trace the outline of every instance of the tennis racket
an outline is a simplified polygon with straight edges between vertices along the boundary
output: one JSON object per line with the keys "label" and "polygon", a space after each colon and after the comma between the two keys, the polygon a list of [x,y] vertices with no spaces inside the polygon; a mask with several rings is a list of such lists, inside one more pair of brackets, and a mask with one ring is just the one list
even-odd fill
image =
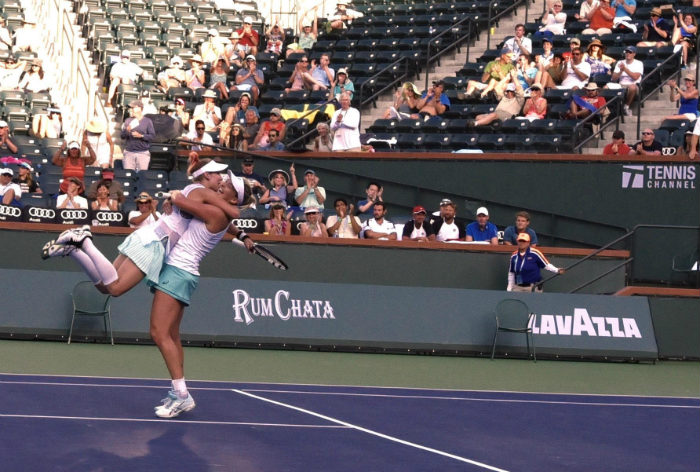
{"label": "tennis racket", "polygon": [[[275,267],[281,270],[288,270],[288,265],[282,260],[268,249],[258,243],[254,243],[253,248],[253,253],[257,255],[262,258]],[[245,248],[245,244],[241,241],[235,238],[234,237],[233,242],[238,245]]]}

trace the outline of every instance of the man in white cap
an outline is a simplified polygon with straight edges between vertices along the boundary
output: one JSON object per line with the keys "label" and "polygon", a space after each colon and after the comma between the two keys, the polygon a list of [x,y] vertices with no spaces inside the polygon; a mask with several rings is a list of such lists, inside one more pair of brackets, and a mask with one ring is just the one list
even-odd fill
{"label": "man in white cap", "polygon": [[260,88],[264,83],[264,75],[262,71],[258,69],[256,59],[254,55],[248,55],[246,58],[246,67],[239,69],[235,78],[235,85],[231,86],[230,90],[248,91],[252,94],[253,104],[256,104]]}
{"label": "man in white cap", "polygon": [[107,107],[112,107],[118,85],[126,85],[135,84],[140,76],[144,73],[143,69],[130,60],[131,54],[129,50],[123,50],[120,55],[120,61],[113,65],[110,71],[110,83],[107,97],[105,105]]}
{"label": "man in white cap", "polygon": [[362,12],[347,8],[348,0],[337,0],[337,8],[333,15],[329,18],[331,27],[333,29],[347,29],[354,19],[364,16]]}
{"label": "man in white cap", "polygon": [[200,47],[200,53],[202,58],[205,63],[214,64],[218,59],[221,56],[225,54],[225,44],[221,40],[219,33],[216,29],[213,28],[208,31],[207,40],[203,41]]}
{"label": "man in white cap", "polygon": [[513,69],[510,73],[512,81],[506,87],[503,98],[499,102],[494,112],[476,115],[474,122],[467,125],[469,126],[484,126],[489,124],[496,120],[503,121],[519,114],[525,99],[523,90],[519,80],[517,80],[516,73]]}
{"label": "man in white cap", "polygon": [[141,101],[135,100],[129,104],[132,116],[126,119],[122,127],[121,136],[124,143],[123,150],[123,168],[139,171],[148,169],[150,161],[150,144],[155,136],[155,130],[151,120],[143,115],[143,105]]}
{"label": "man in white cap", "polygon": [[21,194],[22,194],[20,186],[18,184],[11,182],[14,174],[12,169],[6,168],[2,168],[0,171],[0,197],[3,205],[21,206],[20,202]]}
{"label": "man in white cap", "polygon": [[351,102],[349,92],[345,92],[340,95],[340,102],[341,108],[335,111],[331,120],[331,131],[334,133],[332,151],[348,151],[357,152],[361,151],[361,145],[359,128],[360,114],[359,110],[350,106]]}
{"label": "man in white cap", "polygon": [[39,48],[41,37],[36,28],[36,20],[29,18],[25,18],[22,23],[21,27],[15,30],[14,35],[15,44],[13,50],[15,52],[23,52],[28,51],[37,52]]}
{"label": "man in white cap", "polygon": [[170,87],[181,87],[185,82],[185,72],[183,68],[183,59],[176,55],[170,59],[169,67],[163,71],[159,73],[157,77],[160,88],[166,93]]}
{"label": "man in white cap", "polygon": [[196,121],[200,120],[204,122],[206,132],[216,132],[217,127],[222,119],[222,115],[220,107],[216,106],[217,93],[213,90],[206,90],[202,96],[204,100],[204,103],[196,106],[194,110],[192,118],[190,121],[190,132],[196,131],[195,126]]}
{"label": "man in white cap", "polygon": [[479,207],[476,212],[476,221],[469,224],[466,229],[466,242],[485,242],[491,244],[498,245],[497,227],[494,224],[489,222],[489,213],[486,207]]}
{"label": "man in white cap", "polygon": [[245,47],[239,43],[240,36],[237,31],[233,31],[230,36],[230,43],[226,46],[225,51],[225,57],[227,58],[229,65],[234,64],[239,68],[243,67],[244,61],[246,56]]}
{"label": "man in white cap", "polygon": [[310,206],[305,209],[304,213],[307,221],[300,225],[300,236],[324,238],[328,237],[328,233],[326,225],[322,221],[322,216],[321,211],[318,207]]}
{"label": "man in white cap", "polygon": [[0,16],[0,51],[9,51],[12,47],[12,39],[9,31],[6,26],[6,22],[4,17]]}
{"label": "man in white cap", "polygon": [[239,44],[244,47],[246,53],[255,56],[258,51],[258,46],[260,41],[258,32],[253,29],[252,24],[253,20],[251,16],[246,16],[243,21],[243,25],[241,29],[237,30],[239,37]]}
{"label": "man in white cap", "polygon": [[3,120],[0,120],[0,153],[10,153],[14,154],[18,152],[18,148],[15,144],[10,137],[9,127],[7,122]]}

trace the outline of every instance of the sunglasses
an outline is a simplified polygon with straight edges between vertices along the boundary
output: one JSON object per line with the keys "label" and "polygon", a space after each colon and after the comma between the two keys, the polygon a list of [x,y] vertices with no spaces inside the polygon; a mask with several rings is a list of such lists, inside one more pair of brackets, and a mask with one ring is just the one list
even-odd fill
{"label": "sunglasses", "polygon": [[645,135],[652,135],[655,133],[651,132],[643,132],[640,134]]}
{"label": "sunglasses", "polygon": [[317,212],[309,212],[305,214],[309,215],[314,215],[319,213]]}
{"label": "sunglasses", "polygon": [[196,127],[196,130],[200,131],[204,131],[206,129],[203,127]]}
{"label": "sunglasses", "polygon": [[275,138],[279,136],[274,134],[272,134],[267,135],[271,138]]}
{"label": "sunglasses", "polygon": [[299,61],[303,63],[308,63],[308,60],[304,59],[304,60]]}

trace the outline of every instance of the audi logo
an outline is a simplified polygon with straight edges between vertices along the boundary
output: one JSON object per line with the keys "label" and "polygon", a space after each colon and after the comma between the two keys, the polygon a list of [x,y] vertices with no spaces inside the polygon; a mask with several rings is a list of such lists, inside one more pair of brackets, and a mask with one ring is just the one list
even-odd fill
{"label": "audi logo", "polygon": [[667,156],[672,156],[676,154],[677,152],[677,148],[673,147],[663,147],[662,150],[662,155]]}
{"label": "audi logo", "polygon": [[254,229],[258,227],[258,221],[254,219],[236,219],[232,221],[239,229]]}
{"label": "audi logo", "polygon": [[96,212],[96,219],[101,222],[122,222],[124,218],[123,214],[119,212]]}
{"label": "audi logo", "polygon": [[1,207],[0,205],[0,216],[15,217],[20,217],[22,212],[20,208],[9,206],[2,205]]}
{"label": "audi logo", "polygon": [[60,211],[60,217],[65,220],[87,219],[88,215],[87,210],[75,209],[65,209]]}
{"label": "audi logo", "polygon": [[35,218],[44,218],[53,219],[56,214],[55,210],[51,209],[35,207],[30,207],[28,210],[28,216]]}

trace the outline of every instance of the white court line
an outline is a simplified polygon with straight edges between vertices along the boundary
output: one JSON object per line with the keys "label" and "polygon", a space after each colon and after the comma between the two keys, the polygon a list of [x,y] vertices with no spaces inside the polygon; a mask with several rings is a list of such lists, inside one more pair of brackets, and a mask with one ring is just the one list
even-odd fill
{"label": "white court line", "polygon": [[64,416],[46,415],[32,415],[10,414],[0,414],[0,417],[9,418],[53,419],[62,420],[95,421],[118,422],[137,422],[183,424],[222,425],[262,426],[267,427],[308,428],[306,429],[351,429],[340,425],[318,425],[298,424],[243,422],[211,421],[195,420],[152,419],[144,418],[121,418],[99,417]]}
{"label": "white court line", "polygon": [[411,399],[445,400],[462,401],[487,402],[506,403],[523,403],[550,404],[596,406],[629,407],[662,408],[675,408],[700,409],[700,404],[696,405],[678,405],[656,404],[619,403],[597,402],[584,402],[541,400],[507,399],[487,398],[449,397],[442,396],[414,395],[367,394],[363,393],[329,392],[296,391],[290,390],[255,389],[245,389],[249,392],[274,393],[288,393],[297,394],[343,396],[371,397],[388,398]]}
{"label": "white court line", "polygon": [[[409,395],[375,394],[348,392],[322,392],[291,390],[259,389],[245,389],[250,392],[273,393],[284,393],[317,395],[370,397],[408,399],[446,400],[463,401],[505,403],[520,403],[566,405],[623,407],[700,409],[700,405],[679,405],[640,403],[589,402],[515,399],[481,398],[454,397],[423,395]],[[23,381],[8,381],[0,380],[0,384],[40,385],[47,386],[86,387],[111,388],[138,388],[161,389],[166,387],[162,385],[134,385],[114,384],[70,383]],[[188,389],[196,391],[230,391],[232,388],[218,387],[195,387],[189,386]],[[661,397],[665,398],[676,399],[675,397]],[[567,394],[550,394],[554,395],[569,395]]]}
{"label": "white court line", "polygon": [[507,470],[488,465],[480,462],[414,443],[381,433],[349,423],[308,410],[285,403],[280,402],[236,389],[232,389],[236,393],[280,406],[323,419],[330,422],[350,428],[394,442],[436,454],[497,472],[508,472]]}

